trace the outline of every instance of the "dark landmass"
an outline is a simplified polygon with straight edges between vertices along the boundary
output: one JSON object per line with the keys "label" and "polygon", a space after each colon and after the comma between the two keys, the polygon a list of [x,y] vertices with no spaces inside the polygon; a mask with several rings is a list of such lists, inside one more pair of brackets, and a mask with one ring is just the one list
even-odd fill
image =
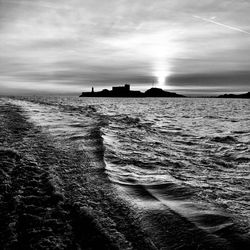
{"label": "dark landmass", "polygon": [[217,98],[240,98],[249,99],[250,97],[250,92],[242,94],[234,95],[236,94],[226,94],[218,96]]}
{"label": "dark landmass", "polygon": [[145,92],[144,93],[140,91],[131,91],[130,89],[130,85],[126,84],[127,85],[116,87],[112,87],[112,90],[103,89],[102,91],[96,92],[95,93],[94,88],[92,88],[92,92],[84,92],[83,91],[80,97],[131,97],[135,98],[140,97],[185,97],[185,96],[170,92],[165,91],[159,88],[153,88],[149,89]]}

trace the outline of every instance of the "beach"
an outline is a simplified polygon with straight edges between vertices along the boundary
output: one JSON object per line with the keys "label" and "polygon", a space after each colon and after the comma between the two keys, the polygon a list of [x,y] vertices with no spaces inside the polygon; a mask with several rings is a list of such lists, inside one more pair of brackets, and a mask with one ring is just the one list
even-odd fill
{"label": "beach", "polygon": [[[247,233],[237,228],[233,225],[211,233],[203,230],[186,218],[169,207],[160,203],[156,206],[146,210],[131,204],[117,195],[115,186],[109,180],[103,164],[98,158],[93,159],[82,148],[80,142],[67,140],[58,141],[52,136],[40,127],[31,122],[21,107],[10,102],[8,98],[2,98],[0,102],[0,181],[0,214],[0,244],[3,249],[247,249],[249,245],[249,237]],[[158,204],[150,194],[144,193],[144,197],[147,203]],[[102,147],[96,147],[96,155],[102,156]],[[228,220],[223,216],[219,217],[213,216],[218,220]],[[145,192],[146,191],[138,187],[135,193]],[[100,144],[99,139],[95,139],[93,143]]]}

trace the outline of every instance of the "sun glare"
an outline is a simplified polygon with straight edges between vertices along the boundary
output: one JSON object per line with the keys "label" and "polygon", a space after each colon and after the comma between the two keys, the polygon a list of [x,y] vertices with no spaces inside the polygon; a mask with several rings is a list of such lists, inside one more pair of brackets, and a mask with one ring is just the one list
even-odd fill
{"label": "sun glare", "polygon": [[158,82],[159,87],[160,86],[164,86],[165,84],[166,77],[163,75],[161,75],[157,77],[158,79],[157,78]]}
{"label": "sun glare", "polygon": [[157,71],[155,72],[155,76],[157,80],[157,87],[161,88],[165,88],[167,87],[166,84],[166,80],[167,78],[170,74],[170,72],[161,70],[162,71]]}

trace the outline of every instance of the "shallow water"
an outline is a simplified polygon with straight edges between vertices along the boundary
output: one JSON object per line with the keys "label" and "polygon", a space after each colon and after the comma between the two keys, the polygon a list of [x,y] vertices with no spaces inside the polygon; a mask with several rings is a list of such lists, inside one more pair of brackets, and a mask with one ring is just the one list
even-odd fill
{"label": "shallow water", "polygon": [[142,209],[148,210],[162,207],[162,204],[189,220],[199,227],[210,232],[214,232],[231,225],[232,219],[248,231],[250,227],[249,193],[250,133],[250,104],[249,100],[179,98],[175,99],[147,98],[135,99],[55,97],[26,97],[19,100],[10,100],[10,102],[22,106],[30,120],[41,127],[45,132],[58,139],[58,147],[62,147],[65,140],[80,144],[83,149],[96,164],[103,164],[108,177],[117,189],[119,195]]}

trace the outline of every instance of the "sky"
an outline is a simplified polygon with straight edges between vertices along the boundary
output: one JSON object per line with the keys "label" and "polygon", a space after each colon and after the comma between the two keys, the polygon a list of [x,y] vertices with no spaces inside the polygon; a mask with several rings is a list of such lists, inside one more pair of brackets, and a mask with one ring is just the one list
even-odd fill
{"label": "sky", "polygon": [[92,85],[97,90],[127,83],[131,84],[131,89],[144,90],[153,86],[162,88],[166,90],[189,95],[214,95],[222,93],[234,93],[250,91],[250,0],[205,0],[201,1],[193,0],[95,0],[0,0],[0,94],[78,94],[83,91],[90,91]]}

